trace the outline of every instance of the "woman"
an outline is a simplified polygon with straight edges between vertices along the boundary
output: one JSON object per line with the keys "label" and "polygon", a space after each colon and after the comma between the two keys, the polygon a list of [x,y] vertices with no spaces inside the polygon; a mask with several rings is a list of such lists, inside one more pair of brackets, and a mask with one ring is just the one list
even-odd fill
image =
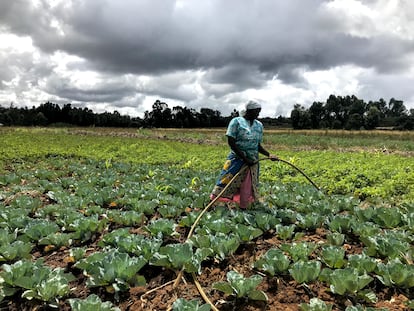
{"label": "woman", "polygon": [[257,118],[261,110],[261,106],[257,102],[249,101],[246,105],[241,117],[236,117],[231,120],[228,126],[226,134],[231,151],[228,156],[214,188],[210,196],[211,200],[215,199],[229,183],[245,164],[249,167],[239,175],[223,193],[218,200],[226,202],[235,202],[243,209],[247,208],[249,204],[257,200],[258,196],[258,192],[257,188],[258,184],[259,164],[258,162],[260,153],[268,157],[272,160],[279,160],[276,156],[271,155],[261,144],[263,135],[263,125]]}

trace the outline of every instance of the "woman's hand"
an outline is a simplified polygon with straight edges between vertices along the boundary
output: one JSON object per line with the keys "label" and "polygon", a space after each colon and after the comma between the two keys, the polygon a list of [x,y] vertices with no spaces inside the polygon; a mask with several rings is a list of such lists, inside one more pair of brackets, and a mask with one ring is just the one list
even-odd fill
{"label": "woman's hand", "polygon": [[252,166],[256,164],[256,161],[246,158],[244,161],[248,166]]}

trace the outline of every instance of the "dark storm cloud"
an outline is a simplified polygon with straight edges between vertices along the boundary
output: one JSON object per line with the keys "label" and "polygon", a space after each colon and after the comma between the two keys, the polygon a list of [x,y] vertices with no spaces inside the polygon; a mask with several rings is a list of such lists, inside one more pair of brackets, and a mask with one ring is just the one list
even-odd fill
{"label": "dark storm cloud", "polygon": [[[0,73],[1,81],[10,81],[13,77],[23,75],[12,68],[31,68],[31,76],[21,78],[26,84],[37,85],[41,79],[47,80],[43,90],[53,95],[76,101],[113,102],[118,105],[135,96],[155,96],[201,105],[209,98],[214,99],[211,105],[218,105],[215,101],[233,93],[233,98],[225,99],[229,103],[238,99],[238,93],[251,89],[259,89],[266,86],[274,78],[303,90],[308,86],[303,73],[309,70],[324,70],[343,65],[353,65],[383,73],[406,70],[407,55],[414,52],[414,41],[395,36],[376,33],[361,35],[348,32],[344,17],[333,13],[327,6],[336,1],[312,0],[262,0],[246,1],[241,5],[240,0],[181,1],[165,0],[127,0],[121,1],[75,0],[52,3],[46,0],[30,1],[26,0],[0,1],[0,32],[7,32],[30,37],[34,45],[46,55],[61,52],[79,57],[82,61],[67,64],[69,69],[97,71],[108,77],[114,75],[110,83],[98,82],[94,87],[86,88],[75,85],[69,80],[59,76],[48,67],[46,59],[36,63],[28,55],[20,65],[11,60],[7,60],[7,68]],[[150,82],[124,79],[126,74],[150,76]],[[366,29],[376,29],[375,22],[364,19]],[[205,97],[204,101],[199,98],[200,92]],[[367,6],[374,2],[364,1]],[[4,56],[0,55],[0,61],[5,60]]]}
{"label": "dark storm cloud", "polygon": [[121,100],[127,96],[132,96],[136,91],[135,89],[119,81],[114,82],[108,81],[97,83],[91,87],[77,87],[67,78],[62,78],[56,75],[51,75],[49,79],[48,79],[44,88],[50,94],[52,94],[75,101],[86,102],[113,102]]}
{"label": "dark storm cloud", "polygon": [[[240,64],[256,68],[262,72],[276,73],[287,66],[291,68],[305,66],[315,69],[321,69],[336,65],[355,63],[360,66],[377,67],[383,71],[398,65],[395,58],[405,49],[414,47],[403,45],[395,39],[381,37],[371,40],[340,34],[332,36],[329,30],[331,26],[334,30],[338,21],[328,17],[322,24],[323,17],[318,10],[323,1],[253,1],[241,6],[238,1],[211,1],[202,4],[186,3],[187,7],[180,8],[176,1],[72,1],[70,6],[64,2],[53,9],[44,0],[38,8],[27,5],[27,0],[5,1],[0,6],[2,19],[12,30],[24,35],[31,35],[35,44],[45,51],[62,50],[86,59],[91,67],[109,72],[156,73],[199,68],[234,68]],[[59,29],[51,24],[55,19],[65,34],[63,37],[57,33]]]}
{"label": "dark storm cloud", "polygon": [[209,71],[205,77],[210,83],[218,84],[235,83],[242,89],[251,87],[255,87],[260,88],[270,78],[267,74],[259,72],[257,68],[243,64],[236,64],[227,66]]}
{"label": "dark storm cloud", "polygon": [[[264,72],[276,72],[286,64],[300,66],[310,63],[314,69],[333,64],[335,60],[321,58],[320,52],[328,48],[327,55],[343,54],[343,42],[348,46],[357,45],[358,49],[351,54],[359,54],[359,40],[351,38],[338,38],[335,45],[331,45],[331,37],[320,32],[313,14],[303,12],[317,12],[318,7],[322,1],[271,1],[251,2],[241,7],[237,1],[216,2],[212,1],[199,5],[190,2],[188,8],[178,8],[173,1],[73,1],[71,6],[63,4],[52,9],[46,3],[36,8],[31,8],[25,1],[19,0],[2,5],[3,13],[2,19],[8,22],[10,28],[22,34],[31,35],[35,44],[45,51],[61,50],[89,60],[89,65],[97,69],[111,72],[156,73],[198,68],[221,68],[230,65],[243,64],[255,67]],[[52,27],[50,23],[56,19],[65,35],[60,37],[57,27]],[[339,57],[337,63],[353,60]],[[15,15],[23,18],[14,19]]]}

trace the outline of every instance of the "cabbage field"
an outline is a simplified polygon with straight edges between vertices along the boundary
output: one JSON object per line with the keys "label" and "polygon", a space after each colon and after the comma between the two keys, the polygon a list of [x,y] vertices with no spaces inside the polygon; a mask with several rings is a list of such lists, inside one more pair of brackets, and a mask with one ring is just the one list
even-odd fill
{"label": "cabbage field", "polygon": [[0,310],[270,310],[414,310],[414,134],[407,132],[321,132],[266,131],[264,143],[269,150],[301,169],[321,190],[316,189],[294,168],[282,162],[261,161],[260,201],[245,211],[219,204],[206,211],[211,190],[228,150],[223,130],[160,130],[69,128],[0,128]]}

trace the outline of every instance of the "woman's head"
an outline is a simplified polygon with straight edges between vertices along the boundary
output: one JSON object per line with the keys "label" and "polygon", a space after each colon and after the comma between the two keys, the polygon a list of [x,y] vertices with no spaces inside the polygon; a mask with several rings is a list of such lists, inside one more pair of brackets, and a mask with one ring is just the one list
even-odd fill
{"label": "woman's head", "polygon": [[241,115],[247,119],[256,119],[258,116],[261,110],[261,105],[258,103],[254,101],[248,101],[250,102],[246,103],[245,108],[242,112]]}

